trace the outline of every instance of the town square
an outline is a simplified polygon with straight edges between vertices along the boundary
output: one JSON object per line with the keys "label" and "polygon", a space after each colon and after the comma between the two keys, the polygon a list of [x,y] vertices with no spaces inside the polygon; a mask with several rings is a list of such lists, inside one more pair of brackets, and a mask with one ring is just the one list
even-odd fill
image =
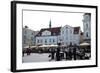
{"label": "town square", "polygon": [[[79,22],[82,22],[82,26],[84,27],[78,26],[73,26],[69,24],[63,24],[65,25],[59,26],[59,24],[55,24],[58,26],[53,26],[52,18],[49,18],[49,20],[46,28],[45,26],[42,27],[40,26],[38,30],[35,30],[31,28],[27,24],[23,25],[22,32],[23,30],[22,35],[22,40],[23,44],[22,49],[22,61],[23,63],[34,62],[47,62],[60,61],[64,61],[81,60],[87,60],[91,59],[91,30],[90,26],[91,28],[91,13],[82,13],[82,20]],[[72,14],[74,14],[73,12]],[[67,23],[67,19],[66,22]],[[32,23],[31,25],[33,25]],[[77,20],[77,17],[76,18]]]}

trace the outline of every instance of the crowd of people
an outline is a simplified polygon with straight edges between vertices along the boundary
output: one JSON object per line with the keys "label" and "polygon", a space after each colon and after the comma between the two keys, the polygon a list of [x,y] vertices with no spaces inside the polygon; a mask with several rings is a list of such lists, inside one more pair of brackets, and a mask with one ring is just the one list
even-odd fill
{"label": "crowd of people", "polygon": [[[82,60],[89,59],[91,56],[89,51],[88,55],[89,54],[87,57],[85,49],[83,49],[79,47],[76,45],[72,46],[71,44],[69,47],[61,47],[61,44],[59,43],[57,48],[49,48],[49,52],[47,52],[51,55],[47,56],[51,58],[50,61],[53,60],[59,61],[64,60]],[[26,53],[28,54],[26,55],[30,55],[32,51],[30,48],[28,48],[24,51],[23,52],[23,57],[25,52]],[[40,51],[40,50],[39,49],[39,51]],[[41,51],[42,51],[42,50],[41,49]]]}
{"label": "crowd of people", "polygon": [[76,45],[67,47],[65,48],[60,47],[60,46],[59,44],[58,48],[55,49],[53,48],[50,49],[50,53],[49,58],[50,56],[52,61],[53,60],[60,61],[64,59],[67,60],[73,60],[71,59],[76,60],[83,60],[91,58],[90,57],[90,52],[88,57],[87,55],[86,57],[86,53],[85,49],[82,49],[81,47],[81,49],[77,46]]}

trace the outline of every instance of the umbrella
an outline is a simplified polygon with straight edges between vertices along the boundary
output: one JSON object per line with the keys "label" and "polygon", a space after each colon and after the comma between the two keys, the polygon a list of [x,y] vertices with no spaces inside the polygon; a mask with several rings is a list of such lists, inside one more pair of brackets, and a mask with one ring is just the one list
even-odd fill
{"label": "umbrella", "polygon": [[31,46],[31,48],[36,48],[38,46]]}
{"label": "umbrella", "polygon": [[81,43],[80,46],[90,46],[90,44],[85,42],[83,43]]}
{"label": "umbrella", "polygon": [[59,45],[40,45],[42,46],[38,46],[41,47],[57,47]]}
{"label": "umbrella", "polygon": [[42,46],[38,46],[41,47],[49,47],[49,45],[40,45]]}
{"label": "umbrella", "polygon": [[29,46],[25,46],[24,48],[29,48]]}
{"label": "umbrella", "polygon": [[51,45],[48,47],[58,47],[58,45]]}

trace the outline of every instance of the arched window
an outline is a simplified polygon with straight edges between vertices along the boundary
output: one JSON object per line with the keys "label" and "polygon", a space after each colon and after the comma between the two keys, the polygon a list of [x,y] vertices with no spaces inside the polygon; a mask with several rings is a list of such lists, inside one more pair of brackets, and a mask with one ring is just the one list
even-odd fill
{"label": "arched window", "polygon": [[51,39],[49,39],[49,42],[51,42]]}
{"label": "arched window", "polygon": [[45,45],[47,43],[47,39],[45,39]]}
{"label": "arched window", "polygon": [[86,37],[88,37],[88,31],[86,34]]}
{"label": "arched window", "polygon": [[88,29],[88,24],[86,24],[86,29]]}
{"label": "arched window", "polygon": [[39,39],[37,39],[37,43],[39,43]]}
{"label": "arched window", "polygon": [[55,39],[53,39],[53,42],[55,42]]}
{"label": "arched window", "polygon": [[64,34],[64,31],[62,31],[62,34]]}

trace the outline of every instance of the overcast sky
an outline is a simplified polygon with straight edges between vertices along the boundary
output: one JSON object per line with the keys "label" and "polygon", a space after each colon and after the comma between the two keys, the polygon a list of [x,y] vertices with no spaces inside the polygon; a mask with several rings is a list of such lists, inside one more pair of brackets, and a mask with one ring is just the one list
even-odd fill
{"label": "overcast sky", "polygon": [[69,13],[65,12],[67,13],[59,12],[51,12],[37,11],[23,11],[23,27],[26,25],[27,26],[31,29],[35,31],[37,31],[38,29],[38,31],[42,28],[48,28],[49,27],[49,23],[51,19],[51,23],[52,27],[59,27],[63,26],[68,25],[75,27],[80,26],[82,31],[83,31],[83,21],[82,23],[83,17],[83,13]]}

